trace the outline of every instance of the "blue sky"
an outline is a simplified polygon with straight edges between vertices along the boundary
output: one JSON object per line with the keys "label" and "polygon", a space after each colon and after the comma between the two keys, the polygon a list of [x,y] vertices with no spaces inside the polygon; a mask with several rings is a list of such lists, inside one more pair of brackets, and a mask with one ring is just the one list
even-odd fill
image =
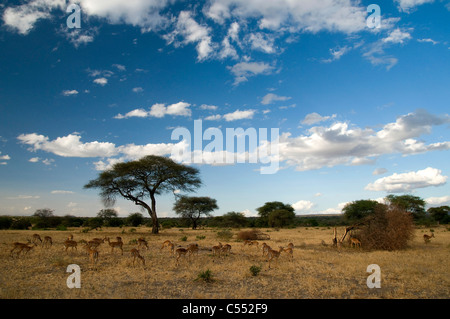
{"label": "blue sky", "polygon": [[[68,28],[67,19],[73,11],[65,12],[70,2],[62,0],[3,1],[0,7],[0,214],[31,215],[36,209],[50,207],[56,215],[94,216],[103,207],[96,190],[84,190],[83,185],[116,162],[132,160],[150,154],[169,156],[180,141],[171,140],[171,133],[178,127],[184,127],[194,133],[194,120],[202,120],[203,129],[216,128],[225,133],[227,128],[279,128],[279,170],[274,174],[260,174],[261,163],[235,163],[231,165],[189,164],[199,167],[204,185],[195,194],[216,198],[219,206],[215,216],[236,210],[252,217],[259,206],[274,200],[292,204],[297,214],[338,213],[346,202],[361,199],[381,199],[388,194],[412,194],[426,199],[429,206],[450,205],[449,169],[450,129],[449,103],[450,97],[450,2],[437,0],[353,1],[347,0],[300,1],[226,0],[189,1],[145,0],[126,1],[86,0],[72,1],[80,7],[80,28]],[[158,216],[172,216],[173,194],[159,197]],[[367,6],[377,3],[381,12],[379,28],[369,28]],[[132,204],[120,199],[115,206],[121,217],[140,210]]]}

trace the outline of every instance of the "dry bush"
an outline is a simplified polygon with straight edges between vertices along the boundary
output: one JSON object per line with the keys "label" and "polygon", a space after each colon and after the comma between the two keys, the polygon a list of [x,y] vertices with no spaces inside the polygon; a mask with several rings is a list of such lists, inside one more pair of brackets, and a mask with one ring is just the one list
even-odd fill
{"label": "dry bush", "polygon": [[260,230],[244,230],[246,231],[241,231],[237,234],[237,238],[241,240],[266,240],[270,239],[270,236],[267,234],[262,233]]}
{"label": "dry bush", "polygon": [[411,214],[397,207],[393,206],[379,205],[372,216],[367,217],[363,226],[361,227],[357,237],[362,241],[364,249],[375,250],[387,250],[389,251],[403,249],[407,247],[409,241],[413,238],[414,228],[413,218]]}

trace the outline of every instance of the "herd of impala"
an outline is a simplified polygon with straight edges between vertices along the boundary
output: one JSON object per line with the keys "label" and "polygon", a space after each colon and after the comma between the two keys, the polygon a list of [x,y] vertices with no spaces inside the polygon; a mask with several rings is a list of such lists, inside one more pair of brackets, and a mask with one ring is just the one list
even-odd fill
{"label": "herd of impala", "polygon": [[[109,237],[99,238],[94,238],[88,241],[82,239],[78,241],[73,240],[73,235],[69,235],[67,239],[63,242],[64,250],[67,254],[70,247],[71,251],[77,250],[78,243],[83,245],[91,263],[96,264],[99,257],[98,247],[105,242],[111,247],[111,255],[117,247],[123,256],[123,242],[121,237],[116,237],[116,241],[111,241]],[[35,247],[39,245],[45,248],[51,248],[54,242],[50,236],[45,236],[43,240],[39,234],[33,234],[31,241],[30,239],[25,243],[13,242],[13,248],[9,251],[12,258],[14,252],[18,258],[20,253],[26,254]],[[172,255],[175,257],[175,265],[178,266],[180,257],[188,255],[189,262],[192,254],[198,255],[199,247],[196,243],[188,245],[186,248],[177,246],[169,240],[165,240],[160,248],[160,251],[167,247]],[[270,268],[273,260],[277,262],[282,252],[286,253],[290,261],[293,261],[294,244],[291,241],[286,248],[280,245],[278,250],[273,249],[267,244],[264,241],[261,245],[262,255],[266,257]],[[145,259],[140,253],[141,248],[149,250],[148,242],[142,237],[136,240],[138,246],[130,251],[134,267],[137,258],[145,267]],[[230,244],[224,244],[220,243],[207,250],[212,251],[213,261],[217,257],[226,256],[230,254],[232,248]],[[259,242],[254,240],[244,240],[242,248],[245,249],[246,247],[255,246],[259,251]],[[351,247],[361,247],[361,242],[358,238],[350,237]],[[425,243],[429,242],[431,238],[435,238],[433,232],[431,235],[425,234],[423,236]]]}
{"label": "herd of impala", "polygon": [[[74,240],[73,235],[69,235],[67,239],[63,241],[63,250],[67,253],[72,252],[78,248],[79,244],[81,244],[89,257],[90,264],[97,264],[99,257],[99,251],[98,249],[101,244],[107,243],[111,249],[111,255],[115,250],[119,250],[121,255],[123,255],[123,242],[121,237],[116,237],[116,241],[111,241],[109,237],[99,238],[94,238],[88,241],[82,239],[78,241]],[[27,243],[13,242],[13,248],[9,251],[12,258],[15,252],[17,258],[21,253],[26,254],[38,245],[48,249],[53,246],[53,239],[49,236],[45,236],[43,240],[39,234],[34,234],[31,239],[27,239]],[[195,243],[187,246],[186,248],[178,246],[170,240],[166,240],[162,244],[159,250],[162,252],[164,248],[168,248],[171,254],[175,259],[175,265],[178,266],[181,258],[187,255],[190,262],[192,254],[198,255],[199,249],[199,245]],[[277,261],[283,251],[288,255],[289,260],[292,261],[293,257],[294,243],[289,243],[286,248],[279,246],[278,250],[273,249],[265,242],[261,244],[262,256],[266,256],[270,269],[272,261]],[[142,237],[136,240],[137,247],[130,250],[130,255],[132,259],[133,267],[137,259],[145,267],[145,258],[140,254],[140,249],[144,249],[149,250],[149,246],[147,241]],[[229,244],[223,244],[219,242],[219,244],[206,249],[212,252],[213,259],[228,256],[231,252],[232,246]],[[258,241],[246,240],[243,243],[242,250],[250,246],[254,246],[259,250],[260,244]]]}

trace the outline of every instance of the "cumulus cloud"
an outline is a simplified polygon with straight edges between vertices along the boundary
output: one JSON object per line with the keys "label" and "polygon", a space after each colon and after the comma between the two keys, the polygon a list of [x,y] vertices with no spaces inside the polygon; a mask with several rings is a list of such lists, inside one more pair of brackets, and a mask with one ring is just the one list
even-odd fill
{"label": "cumulus cloud", "polygon": [[440,186],[445,184],[448,177],[442,175],[442,171],[435,168],[430,167],[416,172],[411,172],[399,174],[395,173],[390,176],[378,179],[373,183],[368,184],[365,188],[366,190],[377,191],[385,191],[391,193],[409,192],[418,188],[424,188],[432,186]]}
{"label": "cumulus cloud", "polygon": [[431,207],[444,206],[450,206],[450,196],[446,195],[448,196],[434,197],[430,197],[425,199],[426,204]]}
{"label": "cumulus cloud", "polygon": [[404,31],[399,28],[396,29],[391,31],[387,37],[382,39],[383,42],[386,43],[402,44],[407,40],[411,39],[412,38],[410,33],[406,31]]}
{"label": "cumulus cloud", "polygon": [[306,212],[311,210],[315,205],[313,202],[305,200],[301,200],[293,204],[292,205],[295,211],[300,212]]}
{"label": "cumulus cloud", "polygon": [[401,11],[408,12],[409,12],[416,8],[418,6],[427,3],[431,3],[435,1],[433,0],[396,0],[394,1],[398,3],[398,7]]}
{"label": "cumulus cloud", "polygon": [[261,102],[261,104],[266,105],[271,104],[276,101],[285,101],[291,99],[291,97],[283,96],[279,96],[275,94],[271,93],[267,93],[263,98]]}
{"label": "cumulus cloud", "polygon": [[346,122],[336,122],[328,126],[314,126],[308,129],[307,134],[295,136],[290,133],[281,133],[279,140],[279,162],[285,162],[289,166],[294,166],[301,171],[341,165],[352,165],[373,164],[378,157],[387,154],[395,154],[410,155],[439,150],[450,150],[450,141],[427,144],[422,140],[417,139],[423,135],[430,133],[433,126],[441,125],[450,123],[449,115],[438,116],[430,114],[423,109],[416,112],[401,116],[394,122],[386,124],[378,131],[371,128],[361,128]]}
{"label": "cumulus cloud", "polygon": [[274,68],[274,67],[266,63],[262,62],[240,62],[231,67],[227,67],[235,77],[234,86],[249,80],[247,79],[256,75],[262,74],[264,75],[271,74]]}
{"label": "cumulus cloud", "polygon": [[161,103],[157,103],[151,106],[150,110],[146,110],[141,108],[132,110],[124,115],[120,114],[120,113],[113,118],[117,119],[125,119],[133,117],[138,117],[142,118],[151,117],[161,118],[166,115],[179,116],[191,116],[192,113],[190,108],[191,104],[184,102],[179,102],[167,106]]}
{"label": "cumulus cloud", "polygon": [[105,77],[101,77],[101,78],[94,79],[93,82],[99,85],[104,86],[108,83],[108,81]]}
{"label": "cumulus cloud", "polygon": [[307,125],[312,125],[324,121],[335,118],[336,117],[336,113],[331,116],[322,116],[319,114],[315,112],[312,113],[308,114],[307,114],[303,120],[302,119],[301,123]]}
{"label": "cumulus cloud", "polygon": [[224,114],[223,117],[226,121],[232,121],[244,119],[252,119],[256,111],[254,110],[245,110],[243,111],[237,110],[231,113]]}

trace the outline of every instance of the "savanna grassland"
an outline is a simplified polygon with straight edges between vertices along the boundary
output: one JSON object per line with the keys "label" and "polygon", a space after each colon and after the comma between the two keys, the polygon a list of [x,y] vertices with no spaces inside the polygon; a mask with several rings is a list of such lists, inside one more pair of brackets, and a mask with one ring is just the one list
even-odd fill
{"label": "savanna grassland", "polygon": [[[129,228],[110,228],[84,233],[79,228],[66,231],[54,231],[10,230],[0,231],[0,299],[34,298],[83,299],[103,298],[138,299],[142,298],[201,299],[206,298],[210,299],[226,298],[235,299],[271,298],[275,299],[326,298],[450,298],[450,231],[441,226],[434,229],[435,237],[426,245],[423,240],[423,233],[430,233],[429,229],[418,228],[408,249],[397,251],[365,251],[357,248],[343,247],[339,252],[330,245],[333,234],[333,228],[300,228],[262,231],[271,237],[264,241],[275,249],[291,242],[295,245],[293,262],[289,261],[289,256],[283,252],[277,262],[272,262],[270,269],[261,249],[254,246],[244,246],[242,241],[236,240],[237,230],[230,230],[233,236],[227,240],[219,236],[217,229],[192,230],[175,228],[162,230],[159,235],[152,235],[149,228],[139,227],[133,231]],[[76,251],[64,252],[63,241],[72,233],[76,241],[108,237],[115,241],[115,236],[121,236],[124,243],[122,256],[116,248],[113,254],[107,242],[100,245],[98,264],[92,264],[81,243]],[[53,238],[53,246],[48,249],[38,246],[26,254],[10,257],[13,242],[26,242],[35,233]],[[199,243],[199,256],[193,255],[190,261],[186,256],[181,258],[178,266],[167,248],[160,250],[162,243],[168,239],[185,248],[189,243]],[[68,264],[78,264],[81,268],[81,288],[68,289],[66,282],[69,275],[66,271]],[[381,288],[369,289],[365,283],[369,274],[366,270],[369,264],[379,264],[381,271]],[[139,249],[146,262],[145,267],[137,262],[133,267],[130,250],[137,247],[135,240],[142,236],[148,241],[149,250]],[[233,246],[228,256],[214,257],[210,249],[219,242]],[[209,269],[213,279],[210,283],[198,278],[198,274]],[[250,271],[251,266],[261,267],[261,271],[254,277]]]}

